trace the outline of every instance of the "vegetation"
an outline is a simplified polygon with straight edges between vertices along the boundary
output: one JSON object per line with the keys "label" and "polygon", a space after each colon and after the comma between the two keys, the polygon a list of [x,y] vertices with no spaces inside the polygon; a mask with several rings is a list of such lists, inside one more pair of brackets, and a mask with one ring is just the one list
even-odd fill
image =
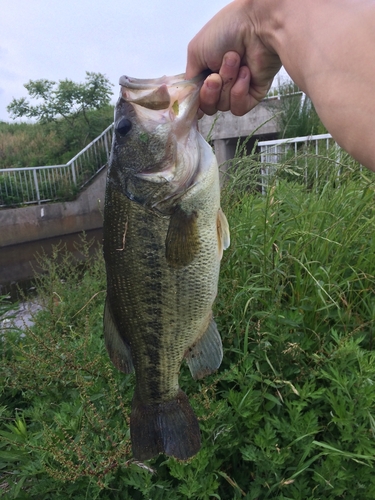
{"label": "vegetation", "polygon": [[279,87],[278,94],[285,97],[278,101],[280,105],[277,116],[280,133],[280,138],[298,137],[326,133],[327,131],[321,122],[318,116],[311,100],[307,95],[303,94],[299,90],[295,83],[291,82],[286,82]]}
{"label": "vegetation", "polygon": [[16,123],[12,124],[0,122],[0,168],[14,168],[65,164],[88,144],[105,130],[113,122],[113,106],[106,105],[98,110],[87,111],[86,116],[89,121],[89,126],[83,116],[77,118],[73,128],[64,120],[58,120],[48,123]]}
{"label": "vegetation", "polygon": [[24,117],[37,119],[40,123],[47,123],[55,121],[59,118],[63,118],[71,127],[74,127],[75,122],[81,115],[89,126],[90,122],[87,112],[93,109],[99,109],[109,104],[112,93],[111,87],[113,86],[104,75],[100,73],[86,72],[86,83],[76,83],[68,79],[60,80],[58,84],[56,82],[44,79],[35,80],[31,80],[24,85],[32,99],[41,100],[41,103],[33,105],[25,98],[15,99],[8,105],[7,109],[13,118],[20,118]]}
{"label": "vegetation", "polygon": [[63,80],[58,83],[43,79],[28,82],[25,86],[31,98],[42,102],[32,105],[26,98],[14,99],[7,108],[13,118],[26,117],[36,119],[38,123],[19,123],[11,124],[0,121],[0,169],[65,164],[113,122],[113,106],[109,105],[112,92],[112,85],[105,76],[99,73],[86,72],[86,83],[76,83],[70,80]]}
{"label": "vegetation", "polygon": [[372,500],[375,496],[374,460],[375,456],[375,368],[374,335],[375,233],[374,178],[368,179],[356,166],[341,158],[341,165],[330,157],[319,158],[320,171],[331,172],[319,184],[305,185],[305,165],[293,164],[294,178],[290,178],[291,162],[279,167],[264,196],[259,195],[259,167],[254,156],[243,156],[240,150],[222,199],[231,226],[232,244],[224,257],[215,314],[224,342],[224,360],[218,372],[196,383],[184,365],[179,379],[200,420],[203,445],[197,456],[184,464],[163,456],[143,464],[132,460],[129,431],[129,413],[134,384],[133,376],[124,376],[112,366],[105,351],[102,335],[102,317],[105,283],[102,256],[88,257],[87,243],[82,242],[82,252],[87,255],[87,265],[77,271],[76,263],[58,247],[51,259],[42,259],[46,274],[38,278],[37,288],[45,309],[35,317],[35,325],[22,332],[3,328],[0,346],[0,493],[6,499],[166,499],[327,499]]}

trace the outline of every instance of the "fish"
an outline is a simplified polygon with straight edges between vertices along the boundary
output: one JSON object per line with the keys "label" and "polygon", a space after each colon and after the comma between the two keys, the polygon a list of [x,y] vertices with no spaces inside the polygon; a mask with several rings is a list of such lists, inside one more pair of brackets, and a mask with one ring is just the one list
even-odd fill
{"label": "fish", "polygon": [[199,93],[205,74],[188,80],[182,74],[152,79],[120,78],[120,96],[115,108],[114,132],[106,183],[103,234],[103,252],[106,266],[107,290],[104,311],[104,338],[109,357],[116,368],[125,373],[135,372],[135,388],[131,406],[130,433],[133,457],[141,461],[148,460],[162,453],[180,460],[187,460],[197,454],[201,446],[199,423],[186,395],[179,386],[180,367],[185,359],[194,379],[199,379],[217,370],[223,358],[222,342],[211,310],[217,293],[220,263],[224,250],[231,244],[228,223],[220,205],[220,187],[217,161],[211,147],[198,132],[197,117],[199,106]]}

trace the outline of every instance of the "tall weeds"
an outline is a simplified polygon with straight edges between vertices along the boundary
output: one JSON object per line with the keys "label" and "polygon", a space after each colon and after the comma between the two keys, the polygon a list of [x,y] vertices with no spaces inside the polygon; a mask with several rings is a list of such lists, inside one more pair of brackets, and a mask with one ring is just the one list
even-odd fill
{"label": "tall weeds", "polygon": [[106,106],[100,109],[88,112],[90,125],[83,118],[77,119],[74,128],[62,120],[46,124],[19,123],[11,124],[0,122],[0,169],[64,164],[100,134],[113,120],[113,106]]}
{"label": "tall weeds", "polygon": [[111,365],[104,348],[101,329],[104,294],[104,269],[100,254],[78,270],[68,255],[59,264],[59,249],[51,259],[44,260],[46,274],[37,285],[46,309],[35,318],[35,326],[21,333],[7,330],[2,331],[0,381],[0,484],[4,498],[77,499],[168,499],[335,499],[372,500],[375,496],[375,390],[374,320],[375,242],[374,179],[353,165],[347,170],[332,157],[319,158],[319,171],[325,173],[324,181],[304,185],[305,166],[295,166],[295,183],[290,180],[292,166],[289,160],[277,170],[264,195],[259,194],[260,176],[257,155],[244,156],[239,149],[223,193],[223,206],[231,226],[232,245],[224,255],[215,315],[224,343],[224,360],[217,374],[195,383],[184,365],[179,379],[199,418],[203,444],[197,456],[185,464],[162,456],[143,465],[131,460],[128,420],[134,379],[117,372]]}
{"label": "tall weeds", "polygon": [[313,104],[309,97],[299,91],[298,87],[292,82],[287,82],[278,87],[278,94],[283,97],[278,101],[279,105],[277,115],[277,119],[281,137],[298,137],[302,136],[326,133],[326,129],[321,122],[317,114]]}

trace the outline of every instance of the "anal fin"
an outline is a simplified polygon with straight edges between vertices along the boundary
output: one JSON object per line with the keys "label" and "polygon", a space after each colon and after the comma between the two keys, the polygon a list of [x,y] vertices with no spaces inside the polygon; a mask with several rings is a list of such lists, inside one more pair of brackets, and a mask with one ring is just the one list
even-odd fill
{"label": "anal fin", "polygon": [[105,304],[103,325],[104,323],[104,334],[105,344],[110,358],[115,367],[119,370],[125,373],[131,373],[134,369],[130,348],[121,337],[112,315],[111,309],[109,303],[108,297],[107,296]]}
{"label": "anal fin", "polygon": [[200,379],[218,369],[221,363],[223,356],[222,342],[215,322],[212,318],[208,327],[204,334],[189,348],[185,355],[190,371],[194,379]]}

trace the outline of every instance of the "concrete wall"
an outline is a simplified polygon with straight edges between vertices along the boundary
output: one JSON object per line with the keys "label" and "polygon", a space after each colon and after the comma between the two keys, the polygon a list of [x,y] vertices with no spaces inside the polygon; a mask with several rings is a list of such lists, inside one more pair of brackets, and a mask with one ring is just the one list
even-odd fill
{"label": "concrete wall", "polygon": [[16,283],[22,283],[31,279],[36,272],[41,272],[38,255],[51,255],[54,247],[63,242],[67,251],[74,254],[78,260],[83,257],[76,248],[80,241],[80,236],[84,230],[87,234],[88,241],[94,239],[95,243],[92,250],[101,245],[102,233],[106,171],[102,171],[90,186],[80,193],[77,199],[70,202],[54,203],[11,209],[0,209],[0,294],[12,292]]}
{"label": "concrete wall", "polygon": [[263,140],[269,138],[275,138],[278,132],[278,126],[276,116],[280,108],[280,102],[276,98],[263,101],[248,113],[240,117],[232,115],[231,112],[219,112],[213,116],[204,116],[199,122],[199,129],[204,138],[210,137],[213,143],[219,166],[233,158],[236,145],[238,138],[245,138],[251,135],[256,139],[261,137]]}
{"label": "concrete wall", "polygon": [[261,135],[275,134],[278,130],[277,122],[275,116],[279,109],[279,101],[270,99],[261,103],[251,111],[243,116],[238,117],[231,114],[231,112],[219,112],[213,116],[204,116],[199,122],[199,130],[206,139],[213,125],[212,133],[210,134],[213,140],[220,139],[225,139],[242,137],[246,137],[254,133]]}
{"label": "concrete wall", "polygon": [[90,230],[102,227],[106,173],[106,168],[98,176],[85,190],[81,192],[76,200],[67,202],[43,204],[11,209],[0,209],[0,249],[7,246],[44,239]]}

